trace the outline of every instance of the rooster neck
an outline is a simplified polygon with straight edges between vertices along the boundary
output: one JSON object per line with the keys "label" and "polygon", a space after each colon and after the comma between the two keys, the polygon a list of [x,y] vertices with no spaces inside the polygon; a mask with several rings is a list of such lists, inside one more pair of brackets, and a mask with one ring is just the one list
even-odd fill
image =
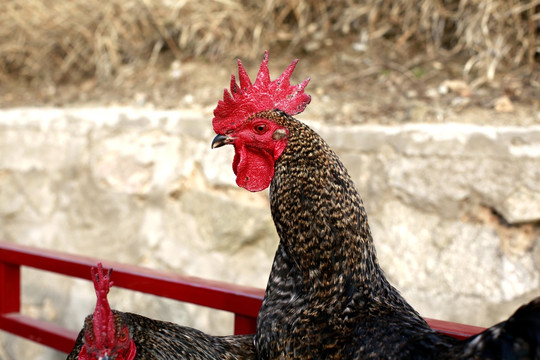
{"label": "rooster neck", "polygon": [[289,130],[290,134],[286,150],[275,163],[275,175],[270,187],[272,215],[283,247],[302,274],[304,288],[327,293],[359,291],[367,295],[366,290],[374,292],[385,287],[386,281],[378,264],[364,207],[351,179],[340,160],[319,135],[302,123],[290,117],[286,117],[283,123]]}

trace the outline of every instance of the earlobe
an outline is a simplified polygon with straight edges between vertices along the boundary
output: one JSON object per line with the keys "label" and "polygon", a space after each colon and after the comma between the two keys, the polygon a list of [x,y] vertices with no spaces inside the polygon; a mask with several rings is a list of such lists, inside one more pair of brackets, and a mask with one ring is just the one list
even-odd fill
{"label": "earlobe", "polygon": [[287,133],[285,129],[277,129],[272,135],[272,139],[277,141],[278,140],[285,138],[287,135]]}
{"label": "earlobe", "polygon": [[[272,137],[276,142],[275,144],[273,157],[275,162],[280,156],[281,156],[287,146],[288,141],[287,140],[287,135],[286,130],[281,129],[283,130],[278,130],[274,133]],[[283,133],[279,135],[282,136],[275,139],[274,137],[278,131]]]}

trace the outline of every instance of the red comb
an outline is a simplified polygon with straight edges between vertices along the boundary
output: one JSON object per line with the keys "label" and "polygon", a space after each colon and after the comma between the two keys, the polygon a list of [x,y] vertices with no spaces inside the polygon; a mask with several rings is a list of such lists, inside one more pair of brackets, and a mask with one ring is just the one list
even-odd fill
{"label": "red comb", "polygon": [[97,298],[96,306],[93,317],[94,337],[95,345],[101,347],[108,347],[114,344],[115,330],[114,317],[107,299],[107,295],[113,284],[110,278],[111,270],[110,268],[106,273],[101,263],[97,263],[97,268],[93,267],[91,269],[91,273]]}
{"label": "red comb", "polygon": [[235,76],[231,75],[230,92],[225,88],[223,100],[219,101],[214,111],[213,125],[215,132],[223,134],[229,129],[240,123],[251,115],[265,110],[278,109],[290,115],[294,115],[302,112],[312,99],[303,91],[310,79],[305,80],[299,84],[290,86],[290,78],[298,60],[293,61],[281,75],[273,81],[270,80],[268,65],[268,52],[266,51],[256,78],[253,84],[240,60],[238,60],[238,70],[240,86],[236,83]]}

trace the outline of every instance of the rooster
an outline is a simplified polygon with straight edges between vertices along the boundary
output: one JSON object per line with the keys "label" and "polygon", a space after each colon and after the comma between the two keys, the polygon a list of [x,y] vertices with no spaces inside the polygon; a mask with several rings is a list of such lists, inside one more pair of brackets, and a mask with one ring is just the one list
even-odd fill
{"label": "rooster", "polygon": [[219,336],[211,336],[193,328],[185,327],[168,322],[155,320],[136,314],[111,310],[107,298],[109,290],[113,283],[110,278],[111,270],[105,273],[100,262],[97,269],[91,268],[92,277],[97,297],[96,307],[94,313],[86,318],[83,329],[79,332],[74,348],[68,356],[66,360],[175,360],[179,359],[208,360],[220,359],[229,360],[255,359],[255,350],[253,342],[253,335]]}
{"label": "rooster", "polygon": [[259,359],[504,359],[540,359],[540,298],[521,308],[508,320],[464,341],[445,336],[431,329],[425,321],[387,280],[378,262],[365,210],[361,198],[341,161],[320,136],[293,116],[303,111],[312,98],[303,92],[310,78],[296,85],[290,85],[290,78],[298,60],[292,62],[279,78],[270,81],[267,51],[253,84],[242,64],[238,59],[239,84],[231,76],[230,91],[226,90],[214,111],[213,126],[216,135],[212,143],[212,149],[231,144],[235,151],[233,166],[237,185],[251,191],[259,191],[269,187],[271,213],[280,239],[257,323],[255,345]]}

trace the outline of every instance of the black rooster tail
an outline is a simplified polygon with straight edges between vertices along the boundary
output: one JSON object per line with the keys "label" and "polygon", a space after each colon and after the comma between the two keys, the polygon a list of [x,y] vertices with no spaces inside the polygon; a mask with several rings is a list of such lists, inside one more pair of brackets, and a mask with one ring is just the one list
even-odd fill
{"label": "black rooster tail", "polygon": [[520,307],[509,319],[498,324],[467,340],[467,344],[464,349],[466,358],[491,359],[526,360],[536,359],[540,360],[540,296],[529,303]]}

